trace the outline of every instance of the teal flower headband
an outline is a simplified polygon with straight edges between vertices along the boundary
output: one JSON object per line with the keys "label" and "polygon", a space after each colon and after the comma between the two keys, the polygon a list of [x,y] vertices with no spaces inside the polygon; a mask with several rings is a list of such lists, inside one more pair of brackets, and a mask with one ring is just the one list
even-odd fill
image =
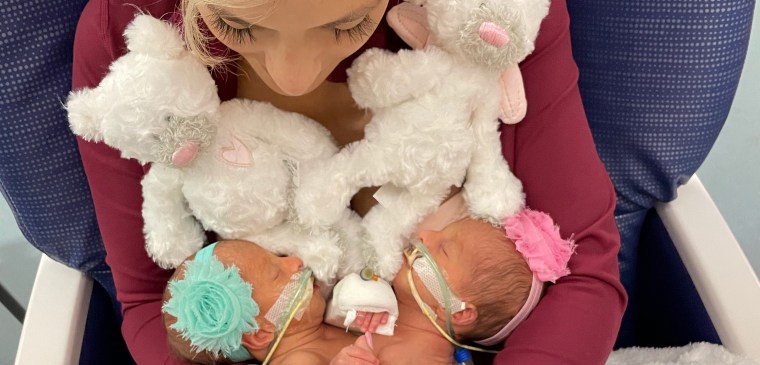
{"label": "teal flower headband", "polygon": [[241,278],[239,269],[233,265],[227,268],[212,254],[215,243],[204,248],[197,253],[195,259],[186,263],[185,276],[182,280],[171,280],[167,286],[172,296],[163,306],[162,311],[177,318],[177,322],[169,326],[180,333],[185,340],[189,340],[194,352],[207,351],[214,356],[223,355],[233,361],[249,359],[250,355],[242,346],[242,337],[244,333],[256,332],[260,328],[254,318],[259,314],[259,307],[252,297],[252,286]]}

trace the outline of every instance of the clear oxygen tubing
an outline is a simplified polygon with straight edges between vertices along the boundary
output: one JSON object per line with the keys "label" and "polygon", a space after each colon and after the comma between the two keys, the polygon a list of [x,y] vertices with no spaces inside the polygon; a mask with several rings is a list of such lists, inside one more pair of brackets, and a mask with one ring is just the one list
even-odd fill
{"label": "clear oxygen tubing", "polygon": [[[405,251],[404,253],[407,259],[410,268],[407,272],[407,277],[413,297],[422,311],[441,334],[445,338],[456,347],[469,350],[490,353],[498,353],[498,351],[488,350],[473,346],[465,345],[460,343],[453,338],[453,327],[451,324],[451,299],[453,294],[444,279],[443,275],[435,262],[425,247],[420,243],[416,243],[414,248],[410,251]],[[446,310],[447,317],[446,319],[447,325],[450,329],[446,331],[436,322],[435,315],[430,308],[421,298],[414,282],[412,273],[414,266],[414,262],[420,258],[424,258],[436,274],[436,279],[443,295],[443,299],[444,303],[440,303]]]}
{"label": "clear oxygen tubing", "polygon": [[264,317],[275,325],[276,336],[269,348],[262,365],[267,365],[277,348],[287,328],[293,319],[297,317],[300,319],[304,309],[303,305],[311,299],[313,292],[313,282],[312,271],[306,268],[293,275],[291,280],[286,286],[277,301],[267,313]]}

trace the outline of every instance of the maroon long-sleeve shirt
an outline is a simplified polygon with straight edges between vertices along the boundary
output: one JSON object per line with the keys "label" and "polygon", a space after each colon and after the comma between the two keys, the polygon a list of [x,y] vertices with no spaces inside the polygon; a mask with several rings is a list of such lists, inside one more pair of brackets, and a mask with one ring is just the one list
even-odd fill
{"label": "maroon long-sleeve shirt", "polygon": [[[528,102],[527,116],[520,124],[504,127],[502,134],[503,152],[516,176],[522,180],[530,207],[550,214],[559,225],[563,236],[573,235],[578,247],[570,262],[571,274],[550,287],[533,314],[506,341],[504,350],[494,359],[496,364],[568,364],[591,365],[604,363],[612,347],[626,303],[626,295],[619,281],[617,257],[620,242],[613,216],[615,193],[606,172],[597,155],[583,109],[577,85],[578,72],[571,54],[568,17],[565,0],[553,0],[549,15],[543,22],[534,53],[521,64]],[[80,140],[79,146],[94,200],[97,216],[124,316],[122,333],[133,356],[139,364],[179,364],[169,353],[160,313],[162,294],[171,272],[162,270],[145,253],[141,212],[142,198],[140,181],[147,170],[133,160],[121,159],[118,152],[104,145]],[[126,51],[121,33],[137,12],[134,7],[117,1],[91,0],[81,16],[74,45],[73,90],[97,86],[106,73],[110,63]],[[131,0],[130,3],[155,16],[169,19],[176,6],[176,0]],[[388,36],[386,23],[381,25],[369,44],[393,49],[395,41]],[[234,77],[218,82],[222,99],[233,97],[235,92]],[[345,62],[330,76],[333,81],[345,79]]]}

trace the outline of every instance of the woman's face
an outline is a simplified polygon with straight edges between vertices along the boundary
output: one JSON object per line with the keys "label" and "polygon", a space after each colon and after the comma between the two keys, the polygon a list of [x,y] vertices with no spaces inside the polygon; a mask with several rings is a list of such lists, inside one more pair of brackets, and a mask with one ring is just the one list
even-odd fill
{"label": "woman's face", "polygon": [[295,96],[307,94],[319,86],[340,62],[360,48],[374,31],[384,14],[389,0],[276,0],[246,8],[238,8],[207,5],[199,8],[202,18],[214,35],[225,45],[239,54],[251,67],[269,88],[282,95]]}

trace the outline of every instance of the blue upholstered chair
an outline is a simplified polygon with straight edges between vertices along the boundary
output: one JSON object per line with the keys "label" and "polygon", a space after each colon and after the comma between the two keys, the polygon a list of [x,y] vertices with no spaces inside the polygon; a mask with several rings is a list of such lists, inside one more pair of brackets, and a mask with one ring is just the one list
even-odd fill
{"label": "blue upholstered chair", "polygon": [[[581,72],[580,86],[587,112],[601,156],[615,184],[619,201],[616,214],[623,241],[620,257],[622,278],[631,298],[617,346],[676,346],[695,341],[722,342],[731,350],[748,353],[760,360],[760,324],[754,308],[760,308],[760,286],[729,230],[693,174],[706,156],[728,114],[746,53],[754,0],[569,0],[575,56]],[[11,0],[0,20],[0,124],[0,186],[15,214],[22,232],[33,245],[44,252],[20,342],[17,363],[88,364],[131,362],[118,335],[120,316],[79,157],[60,103],[69,91],[72,41],[78,15],[86,0]],[[739,282],[736,286],[725,282],[728,276]]]}
{"label": "blue upholstered chair", "polygon": [[[38,277],[33,296],[44,292],[62,295],[51,302],[31,300],[21,342],[43,330],[67,340],[62,343],[52,342],[44,347],[34,345],[33,351],[66,354],[66,347],[79,347],[85,337],[81,360],[85,363],[120,363],[107,359],[129,357],[119,333],[121,316],[110,271],[104,260],[105,254],[97,224],[87,182],[80,159],[75,138],[70,132],[62,105],[71,87],[72,47],[77,20],[87,0],[10,0],[0,5],[0,141],[0,189],[13,211],[20,229],[30,243],[46,254],[40,269],[53,269],[52,276]],[[61,361],[21,362],[25,364],[74,362],[81,357],[77,354],[60,356]],[[71,296],[78,306],[57,305]],[[58,274],[60,262],[73,269]],[[45,278],[59,279],[59,282],[38,281]],[[51,304],[57,306],[47,312]]]}
{"label": "blue upholstered chair", "polygon": [[[651,0],[568,0],[574,55],[580,71],[580,90],[598,151],[615,185],[617,195],[616,220],[622,237],[622,248],[619,256],[621,276],[630,298],[617,346],[675,346],[697,341],[718,343],[728,335],[721,332],[727,323],[712,323],[696,289],[706,291],[706,283],[699,278],[707,270],[721,269],[719,263],[679,261],[679,256],[690,255],[684,242],[674,246],[666,231],[676,232],[677,227],[663,227],[678,218],[680,205],[663,206],[660,202],[671,202],[682,193],[705,197],[698,178],[692,176],[705,159],[725,121],[735,94],[747,50],[755,0],[675,1]],[[709,250],[715,250],[719,255],[742,254],[733,237],[712,236],[717,232],[710,221],[708,227],[701,221],[711,217],[723,223],[719,215],[714,218],[706,207],[686,212],[699,220],[695,227],[688,227],[689,233]],[[718,309],[715,298],[701,292],[713,318],[722,310],[739,310],[733,307]],[[725,274],[714,290],[726,290],[717,295],[741,295],[741,291],[732,293]],[[745,338],[747,345],[756,344],[755,356],[760,357],[760,337]],[[753,283],[752,270],[745,264],[748,285]],[[749,323],[760,329],[760,315]],[[688,181],[690,185],[682,191],[677,189]],[[686,270],[695,277],[693,285]],[[721,268],[728,274],[735,268]],[[659,202],[659,214],[654,210]]]}

